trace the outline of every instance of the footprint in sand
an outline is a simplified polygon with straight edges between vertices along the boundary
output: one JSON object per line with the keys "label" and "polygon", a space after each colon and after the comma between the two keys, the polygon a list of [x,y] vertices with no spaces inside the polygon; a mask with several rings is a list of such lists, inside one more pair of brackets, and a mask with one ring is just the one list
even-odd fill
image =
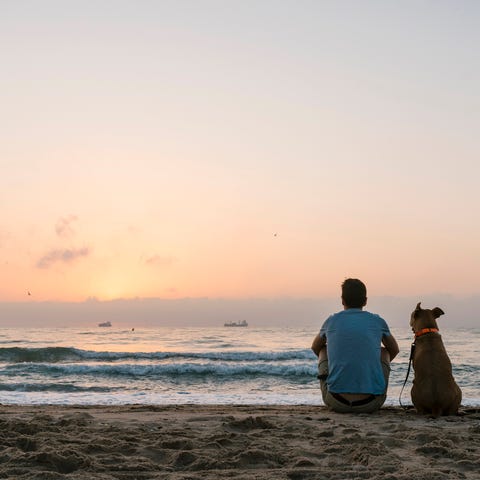
{"label": "footprint in sand", "polygon": [[236,420],[225,423],[223,425],[226,430],[236,432],[244,432],[257,429],[272,429],[276,427],[262,417],[252,417],[250,416],[240,420]]}

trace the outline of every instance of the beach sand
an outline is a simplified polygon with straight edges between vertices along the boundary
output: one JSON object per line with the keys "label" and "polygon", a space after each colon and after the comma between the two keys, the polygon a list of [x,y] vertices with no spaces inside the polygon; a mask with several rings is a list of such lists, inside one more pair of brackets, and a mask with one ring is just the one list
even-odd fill
{"label": "beach sand", "polygon": [[461,416],[433,419],[420,416],[412,411],[389,406],[374,414],[351,415],[337,414],[317,406],[203,406],[191,405],[169,406],[22,406],[0,405],[0,478],[23,479],[129,479],[179,479],[188,480],[223,479],[373,479],[392,480],[449,479],[480,479],[480,408],[463,409]]}

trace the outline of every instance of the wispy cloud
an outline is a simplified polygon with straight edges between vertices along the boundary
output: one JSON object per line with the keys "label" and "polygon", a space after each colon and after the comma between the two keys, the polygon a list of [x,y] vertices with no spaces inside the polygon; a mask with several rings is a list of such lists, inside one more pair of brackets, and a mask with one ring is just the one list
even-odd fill
{"label": "wispy cloud", "polygon": [[176,258],[171,256],[166,256],[154,255],[145,259],[145,264],[151,266],[161,267],[165,267],[170,266],[176,262],[177,260]]}
{"label": "wispy cloud", "polygon": [[67,264],[72,262],[78,258],[88,256],[90,253],[90,249],[87,247],[76,249],[55,249],[50,251],[45,255],[38,260],[37,264],[37,268],[46,269],[58,262]]}
{"label": "wispy cloud", "polygon": [[55,230],[58,236],[62,238],[67,238],[72,236],[75,232],[72,226],[72,223],[79,219],[76,215],[69,215],[65,217],[61,217],[56,223]]}

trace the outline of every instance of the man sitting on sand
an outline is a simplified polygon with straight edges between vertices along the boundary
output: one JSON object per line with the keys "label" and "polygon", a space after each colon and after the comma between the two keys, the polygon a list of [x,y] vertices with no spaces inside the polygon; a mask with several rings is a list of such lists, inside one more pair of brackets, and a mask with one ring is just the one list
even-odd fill
{"label": "man sitting on sand", "polygon": [[323,401],[328,408],[340,413],[368,413],[378,410],[385,402],[390,370],[390,362],[399,352],[397,341],[393,337],[385,320],[379,316],[363,310],[367,302],[366,286],[359,279],[346,279],[342,285],[342,302],[344,310],[330,316],[324,323],[312,344],[312,349],[319,359],[319,377]]}

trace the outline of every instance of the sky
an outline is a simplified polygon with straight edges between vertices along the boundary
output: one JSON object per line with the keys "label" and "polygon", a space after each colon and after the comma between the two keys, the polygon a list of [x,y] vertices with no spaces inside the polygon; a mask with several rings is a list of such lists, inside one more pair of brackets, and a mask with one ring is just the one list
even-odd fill
{"label": "sky", "polygon": [[473,1],[391,1],[228,0],[124,1],[0,0],[0,179],[0,305],[151,299],[173,300],[205,298],[245,303],[270,299],[338,299],[340,283],[349,276],[363,279],[371,298],[433,298],[441,304],[450,298],[473,306],[480,295],[480,223],[476,212],[480,203],[479,175],[480,75],[480,3]]}

